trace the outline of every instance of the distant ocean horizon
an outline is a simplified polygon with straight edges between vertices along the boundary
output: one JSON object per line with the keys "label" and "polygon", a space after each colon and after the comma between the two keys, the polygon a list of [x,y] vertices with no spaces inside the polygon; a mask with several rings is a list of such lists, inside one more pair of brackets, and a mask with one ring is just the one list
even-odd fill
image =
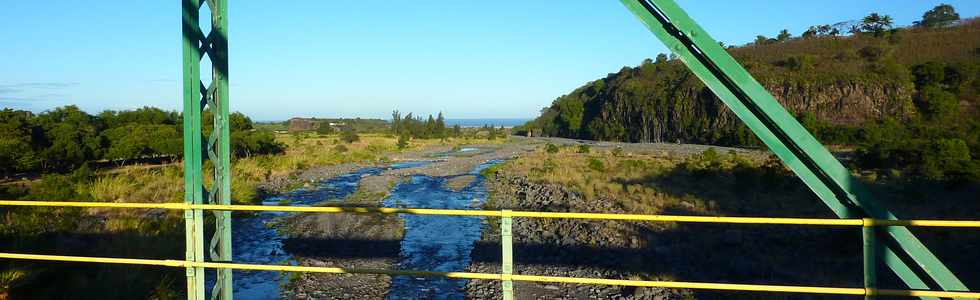
{"label": "distant ocean horizon", "polygon": [[[485,125],[491,125],[497,127],[503,126],[508,128],[525,124],[526,122],[532,120],[528,118],[461,118],[455,119],[451,118],[447,118],[445,122],[447,126],[453,126],[458,125],[462,127],[481,127]],[[263,120],[256,123],[280,123],[286,121],[278,120],[273,121]],[[390,122],[392,119],[384,119],[384,121]],[[319,118],[322,119],[335,119],[333,118]]]}
{"label": "distant ocean horizon", "polygon": [[453,126],[458,125],[462,127],[481,127],[485,125],[491,125],[497,127],[503,126],[504,127],[512,127],[522,125],[531,119],[525,118],[485,118],[463,119],[457,119],[447,118],[445,122],[447,126]]}

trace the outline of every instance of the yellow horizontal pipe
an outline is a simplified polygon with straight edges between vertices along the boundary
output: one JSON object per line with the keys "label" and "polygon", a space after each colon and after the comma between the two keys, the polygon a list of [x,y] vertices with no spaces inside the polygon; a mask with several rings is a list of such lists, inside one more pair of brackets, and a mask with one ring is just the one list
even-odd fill
{"label": "yellow horizontal pipe", "polygon": [[32,206],[55,207],[73,207],[96,208],[123,208],[146,209],[169,209],[180,210],[187,209],[187,204],[183,203],[125,203],[103,202],[79,202],[57,201],[26,201],[4,200],[0,200],[0,206]]}
{"label": "yellow horizontal pipe", "polygon": [[24,254],[14,253],[0,253],[0,258],[13,259],[52,261],[81,262],[90,263],[122,264],[133,265],[148,265],[174,267],[185,267],[185,261],[175,260],[159,260],[141,259],[119,258],[97,257],[68,256],[56,255]]}
{"label": "yellow horizontal pipe", "polygon": [[[755,224],[835,226],[899,226],[980,228],[980,221],[952,220],[896,220],[850,219],[802,218],[738,217],[709,216],[648,215],[632,214],[586,213],[517,211],[511,211],[511,217],[611,220],[701,223]],[[394,208],[343,207],[266,206],[262,205],[227,205],[168,203],[133,203],[87,202],[26,201],[0,200],[0,206],[28,206],[104,208],[165,209],[178,210],[198,209],[203,210],[304,212],[315,213],[362,213],[471,216],[501,217],[501,211],[491,210],[460,210],[438,209]]]}
{"label": "yellow horizontal pipe", "polygon": [[[580,284],[627,286],[739,291],[798,293],[848,295],[869,295],[923,297],[969,298],[979,299],[980,293],[975,292],[958,292],[936,291],[824,287],[777,285],[740,284],[689,282],[628,280],[614,279],[524,275],[511,275],[510,279],[514,281]],[[455,278],[453,279],[502,280],[502,274],[461,272],[439,272],[344,268],[270,265],[202,262],[175,260],[157,260],[118,258],[1,253],[0,258],[52,261],[58,261],[158,266],[173,267],[193,267],[272,271],[329,273],[342,274],[374,274]]]}
{"label": "yellow horizontal pipe", "polygon": [[759,224],[813,225],[854,226],[863,225],[863,221],[858,219],[826,219],[804,218],[780,218],[758,217],[733,217],[711,216],[694,216],[660,215],[620,214],[596,213],[580,213],[546,212],[513,211],[511,216],[518,217],[545,218],[580,219],[607,220],[651,221],[660,222],[716,223]]}

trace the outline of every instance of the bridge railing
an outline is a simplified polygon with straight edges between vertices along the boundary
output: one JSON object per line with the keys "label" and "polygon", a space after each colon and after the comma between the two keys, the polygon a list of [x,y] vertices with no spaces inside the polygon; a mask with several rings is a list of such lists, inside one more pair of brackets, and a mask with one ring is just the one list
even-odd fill
{"label": "bridge railing", "polygon": [[[465,210],[398,208],[274,206],[251,205],[222,205],[175,203],[116,203],[94,202],[18,201],[0,200],[0,206],[34,206],[57,207],[190,210],[245,211],[265,211],[317,213],[398,214],[485,217],[496,217],[501,219],[501,240],[502,260],[501,273],[443,272],[273,265],[203,262],[184,260],[164,260],[31,254],[21,253],[0,253],[0,258],[29,260],[160,266],[184,268],[203,268],[347,274],[374,274],[440,277],[456,279],[493,280],[501,282],[504,299],[513,299],[513,281],[647,287],[733,291],[866,296],[900,296],[930,298],[939,297],[945,298],[980,299],[980,292],[897,289],[880,289],[875,287],[874,268],[876,261],[874,248],[879,246],[874,240],[874,227],[888,226],[980,228],[980,221],[954,220],[900,220],[860,219],[796,218],[698,216],[627,214],[522,211],[500,210]],[[798,225],[812,226],[863,227],[865,278],[864,287],[841,287],[782,285],[742,284],[699,282],[632,280],[513,274],[512,229],[512,218],[541,218],[664,222],[740,224]]]}

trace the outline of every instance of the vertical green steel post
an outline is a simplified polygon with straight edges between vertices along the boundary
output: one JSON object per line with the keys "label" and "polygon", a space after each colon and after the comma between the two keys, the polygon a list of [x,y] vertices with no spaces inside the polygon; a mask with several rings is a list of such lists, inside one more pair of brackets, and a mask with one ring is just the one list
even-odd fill
{"label": "vertical green steel post", "polygon": [[[851,176],[850,172],[783,107],[703,29],[672,0],[620,0],[623,4],[695,74],[736,116],[740,118],[767,147],[776,155],[840,218],[872,217],[878,219],[898,219],[874,199],[870,192]],[[930,288],[909,265],[916,266],[946,291],[966,291],[966,286],[905,227],[886,227],[881,229],[885,235],[896,241],[897,249],[883,248],[884,262],[912,289],[926,289]],[[900,256],[892,251],[900,251],[915,262],[908,264],[899,259],[886,259]]]}
{"label": "vertical green steel post", "polygon": [[[214,183],[217,187],[218,192],[217,199],[218,204],[231,204],[231,182],[230,169],[231,151],[230,146],[228,52],[228,29],[227,0],[209,0],[209,6],[212,12],[212,37],[211,41],[214,57],[211,57],[213,72],[212,82],[215,86],[215,92],[211,95],[216,98],[212,103],[217,106],[211,108],[215,119],[215,131],[217,135],[217,145],[209,145],[217,148],[217,161],[213,161],[216,170]],[[216,211],[216,231],[218,246],[217,257],[212,257],[213,260],[229,262],[232,260],[231,211]],[[229,300],[233,299],[233,269],[218,269],[216,287],[220,294],[220,299]]]}
{"label": "vertical green steel post", "polygon": [[514,300],[514,291],[513,282],[510,277],[513,273],[512,226],[511,210],[501,210],[501,225],[500,229],[501,237],[502,254],[501,277],[502,296],[503,300]]}
{"label": "vertical green steel post", "polygon": [[878,246],[875,234],[875,228],[873,223],[873,219],[865,218],[862,230],[863,252],[863,284],[867,294],[866,293],[865,299],[874,299],[876,298],[871,292],[877,287],[877,276],[876,271]]}
{"label": "vertical green steel post", "polygon": [[[200,72],[200,50],[199,45],[200,37],[198,5],[197,0],[182,0],[182,66],[183,106],[184,176],[185,203],[196,204],[203,204],[203,179],[201,171],[202,162],[201,119],[201,96],[199,76]],[[203,212],[199,210],[186,210],[185,215],[185,259],[189,261],[204,262],[203,227]],[[205,300],[204,273],[204,267],[187,268],[187,294],[189,300]]]}

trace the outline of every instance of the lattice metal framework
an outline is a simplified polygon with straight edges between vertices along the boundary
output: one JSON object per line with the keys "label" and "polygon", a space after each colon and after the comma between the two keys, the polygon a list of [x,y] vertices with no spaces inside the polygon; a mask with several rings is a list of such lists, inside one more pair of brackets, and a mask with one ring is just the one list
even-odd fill
{"label": "lattice metal framework", "polygon": [[[228,68],[227,0],[182,0],[182,77],[184,108],[183,113],[184,144],[185,202],[199,204],[206,200],[211,204],[230,204],[231,195],[230,182],[230,142]],[[211,261],[231,261],[231,212],[214,211],[216,232],[210,240],[208,253]],[[200,210],[185,211],[186,231],[186,259],[204,262],[204,213]],[[232,269],[218,269],[216,273],[216,282],[212,290],[211,299],[231,299],[233,291],[232,282]],[[204,268],[187,268],[188,299],[205,300]],[[211,85],[205,86],[201,79],[201,61],[206,56],[211,62]],[[203,6],[210,10],[210,30],[206,35],[200,27],[200,12]],[[213,171],[209,188],[204,181],[205,167]],[[210,130],[206,144],[202,145],[204,129]],[[202,159],[205,155],[210,163],[207,167]],[[211,126],[205,129],[204,122],[210,122]],[[201,119],[208,116],[212,117],[208,120]]]}

